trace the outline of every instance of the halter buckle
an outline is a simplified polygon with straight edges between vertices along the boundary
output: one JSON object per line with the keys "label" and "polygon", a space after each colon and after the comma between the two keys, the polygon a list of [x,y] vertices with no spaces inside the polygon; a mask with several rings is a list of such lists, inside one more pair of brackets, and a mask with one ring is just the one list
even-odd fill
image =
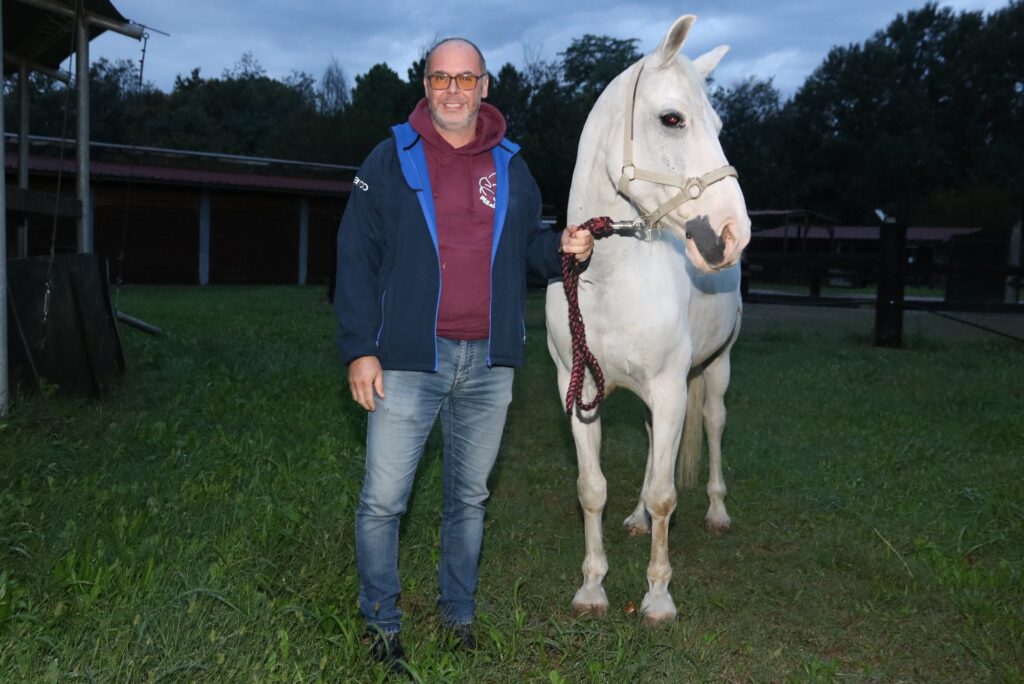
{"label": "halter buckle", "polygon": [[689,200],[695,200],[699,198],[707,188],[707,186],[702,177],[692,177],[687,179],[683,188]]}

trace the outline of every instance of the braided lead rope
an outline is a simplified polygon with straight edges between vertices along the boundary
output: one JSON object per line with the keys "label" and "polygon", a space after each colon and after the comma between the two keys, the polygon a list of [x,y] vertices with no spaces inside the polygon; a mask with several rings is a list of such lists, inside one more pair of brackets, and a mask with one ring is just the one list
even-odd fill
{"label": "braided lead rope", "polygon": [[[574,255],[563,253],[561,257],[564,290],[568,304],[568,314],[572,348],[572,366],[565,407],[567,416],[571,416],[574,405],[582,412],[592,410],[599,406],[604,397],[604,378],[599,363],[589,349],[586,340],[586,332],[578,301],[579,265]],[[618,233],[611,218],[603,216],[589,219],[580,227],[590,231],[595,240],[607,237]],[[591,402],[585,403],[582,398],[582,389],[585,371],[588,366],[591,370],[597,390],[595,397]]]}

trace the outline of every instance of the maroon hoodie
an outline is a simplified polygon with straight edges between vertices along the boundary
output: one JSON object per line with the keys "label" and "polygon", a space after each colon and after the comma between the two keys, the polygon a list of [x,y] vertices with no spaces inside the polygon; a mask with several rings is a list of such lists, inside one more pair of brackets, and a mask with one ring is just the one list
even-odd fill
{"label": "maroon hoodie", "polygon": [[460,148],[453,148],[436,130],[431,119],[427,99],[418,103],[408,121],[422,137],[434,202],[441,270],[441,299],[439,308],[437,335],[462,340],[486,339],[489,335],[490,269],[496,186],[494,161],[491,151],[505,136],[506,121],[495,107],[482,102],[477,119],[475,140]]}

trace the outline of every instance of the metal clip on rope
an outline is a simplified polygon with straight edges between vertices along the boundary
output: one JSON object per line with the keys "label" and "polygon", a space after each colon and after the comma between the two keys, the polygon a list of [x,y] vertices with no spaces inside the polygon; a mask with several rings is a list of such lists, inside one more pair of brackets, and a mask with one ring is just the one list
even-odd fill
{"label": "metal clip on rope", "polygon": [[653,234],[653,228],[646,217],[638,217],[630,220],[611,221],[610,225],[615,233],[621,235],[628,235],[647,242],[651,241]]}

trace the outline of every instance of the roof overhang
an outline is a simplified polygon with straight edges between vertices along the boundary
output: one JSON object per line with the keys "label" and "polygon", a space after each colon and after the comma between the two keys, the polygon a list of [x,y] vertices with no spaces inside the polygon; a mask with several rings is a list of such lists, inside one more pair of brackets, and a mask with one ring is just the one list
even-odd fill
{"label": "roof overhang", "polygon": [[[22,64],[36,71],[58,75],[60,66],[75,50],[76,0],[1,0],[3,5],[4,74],[15,73]],[[137,39],[142,39],[144,30],[141,26],[130,23],[109,0],[79,0],[83,8],[90,41],[109,29]]]}

